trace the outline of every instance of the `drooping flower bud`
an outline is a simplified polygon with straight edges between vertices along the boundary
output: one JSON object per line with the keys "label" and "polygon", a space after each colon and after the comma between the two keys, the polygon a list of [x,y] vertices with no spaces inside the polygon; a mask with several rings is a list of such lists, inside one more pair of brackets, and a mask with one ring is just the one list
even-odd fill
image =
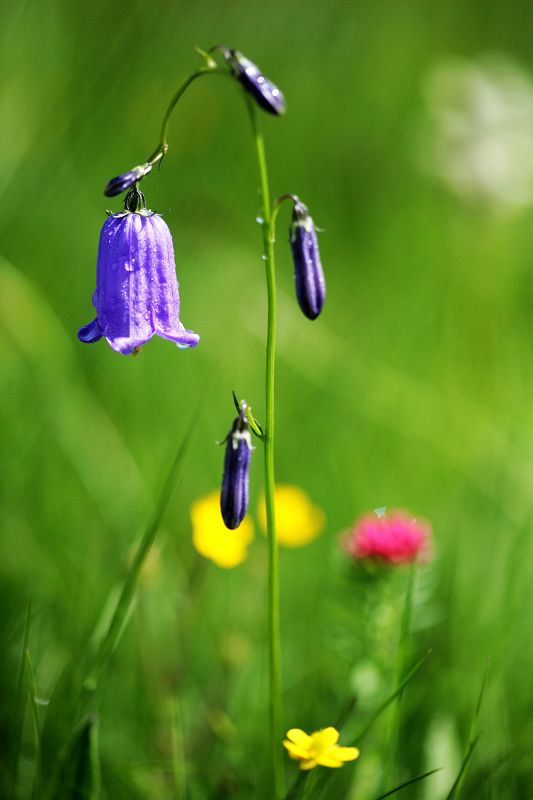
{"label": "drooping flower bud", "polygon": [[179,290],[175,267],[173,244],[170,230],[161,216],[146,209],[143,195],[135,186],[125,198],[125,212],[110,215],[101,229],[97,262],[96,290],[93,295],[93,303],[97,312],[96,318],[78,330],[78,338],[85,343],[93,343],[104,337],[114,350],[125,355],[134,353],[155,334],[175,342],[180,348],[196,347],[200,336],[184,327],[179,318],[180,308]]}
{"label": "drooping flower bud", "polygon": [[262,74],[258,66],[245,57],[237,50],[227,48],[223,50],[225,60],[232,69],[235,76],[244,88],[255,100],[261,108],[274,115],[282,115],[287,110],[284,96],[280,89]]}
{"label": "drooping flower bud", "polygon": [[320,313],[324,305],[326,288],[324,275],[321,262],[315,226],[306,206],[298,198],[294,205],[290,235],[290,240],[294,264],[294,274],[297,298],[302,311],[309,319],[314,320]]}
{"label": "drooping flower bud", "polygon": [[145,163],[115,177],[108,182],[105,188],[104,193],[105,196],[112,197],[120,194],[147,175],[151,171],[153,164],[151,163]]}
{"label": "drooping flower bud", "polygon": [[230,432],[227,437],[220,499],[221,514],[226,527],[232,530],[238,528],[247,513],[249,496],[249,470],[252,447],[251,434],[249,424],[245,415],[245,406],[243,402],[241,413],[234,421]]}

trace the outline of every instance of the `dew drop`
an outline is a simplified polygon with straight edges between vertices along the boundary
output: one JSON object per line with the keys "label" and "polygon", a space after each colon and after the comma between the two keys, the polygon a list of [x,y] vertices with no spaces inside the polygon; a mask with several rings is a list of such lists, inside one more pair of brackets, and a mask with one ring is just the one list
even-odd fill
{"label": "dew drop", "polygon": [[260,225],[262,225],[264,224],[264,220],[261,216],[257,216],[256,218],[256,222]]}

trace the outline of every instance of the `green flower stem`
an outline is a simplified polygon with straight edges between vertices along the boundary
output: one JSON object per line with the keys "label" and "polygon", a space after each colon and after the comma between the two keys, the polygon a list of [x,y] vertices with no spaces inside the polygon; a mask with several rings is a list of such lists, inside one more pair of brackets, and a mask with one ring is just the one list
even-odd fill
{"label": "green flower stem", "polygon": [[[416,564],[409,565],[406,578],[405,597],[400,632],[394,679],[394,685],[400,685],[404,674],[409,657],[411,632],[411,626],[413,606],[413,600],[416,572]],[[392,710],[392,716],[389,731],[389,768],[392,781],[396,779],[398,768],[398,755],[399,735],[401,720],[401,707],[403,691],[398,694]]]}
{"label": "green flower stem", "polygon": [[157,148],[147,160],[147,163],[155,164],[163,158],[168,149],[168,141],[167,141],[169,121],[176,105],[189,86],[198,78],[204,75],[213,74],[229,75],[228,71],[215,66],[213,61],[212,65],[206,65],[190,75],[178,88],[171,100],[167,108],[161,127],[160,142]]}
{"label": "green flower stem", "polygon": [[264,451],[265,496],[269,560],[268,591],[269,664],[270,672],[270,739],[274,789],[275,800],[284,796],[284,770],[283,753],[281,745],[282,726],[281,667],[279,576],[279,559],[275,520],[274,426],[276,314],[276,295],[274,249],[275,236],[272,215],[264,141],[260,129],[255,108],[250,100],[246,98],[251,120],[259,171],[262,208],[263,257],[265,264],[267,291],[267,332],[266,353]]}

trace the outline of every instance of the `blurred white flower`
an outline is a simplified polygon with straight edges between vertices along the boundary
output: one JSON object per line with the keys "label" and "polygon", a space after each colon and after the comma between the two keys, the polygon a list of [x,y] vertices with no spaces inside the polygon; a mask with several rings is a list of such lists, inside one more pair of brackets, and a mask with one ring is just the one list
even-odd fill
{"label": "blurred white flower", "polygon": [[437,65],[430,74],[424,87],[429,119],[428,131],[424,143],[424,166],[428,171],[442,180],[449,189],[466,200],[502,211],[523,207],[533,203],[533,83],[527,73],[503,57],[484,57],[476,61],[449,61]]}

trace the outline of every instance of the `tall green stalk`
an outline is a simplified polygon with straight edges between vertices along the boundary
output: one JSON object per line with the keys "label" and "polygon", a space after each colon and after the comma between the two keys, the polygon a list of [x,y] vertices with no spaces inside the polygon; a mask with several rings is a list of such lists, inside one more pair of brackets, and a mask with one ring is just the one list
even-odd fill
{"label": "tall green stalk", "polygon": [[274,436],[276,315],[276,295],[274,245],[275,237],[269,190],[268,174],[264,143],[254,105],[246,98],[251,120],[260,179],[262,210],[263,254],[267,289],[267,325],[265,391],[264,460],[265,497],[269,559],[268,588],[269,667],[270,683],[270,741],[274,788],[275,800],[284,796],[284,768],[281,744],[282,728],[281,666],[279,578],[279,559],[275,520],[275,498]]}
{"label": "tall green stalk", "polygon": [[[409,657],[411,638],[411,629],[413,609],[413,602],[416,574],[416,564],[410,564],[406,576],[405,595],[394,675],[394,685],[400,685],[404,674]],[[399,738],[401,719],[403,691],[398,694],[392,709],[389,731],[389,776],[392,782],[396,779],[399,767],[398,759],[399,753]]]}
{"label": "tall green stalk", "polygon": [[[260,179],[262,211],[263,257],[265,265],[267,292],[267,331],[265,387],[265,422],[263,435],[264,453],[265,496],[269,558],[268,579],[268,615],[270,710],[270,744],[274,791],[274,800],[280,800],[284,794],[284,764],[281,744],[282,728],[280,617],[279,586],[279,560],[275,521],[274,418],[274,406],[276,319],[276,295],[274,249],[274,226],[278,208],[273,212],[271,207],[267,166],[263,136],[260,130],[255,107],[251,99],[245,95],[251,120]],[[157,512],[144,535],[125,583],[111,622],[96,657],[96,676],[102,664],[112,651],[117,642],[129,608],[140,569],[151,546],[160,522],[161,513]],[[221,48],[215,47],[208,52],[198,51],[206,60],[206,65],[189,76],[178,88],[169,103],[161,127],[160,143],[146,162],[153,165],[161,161],[168,149],[167,135],[170,118],[177,104],[189,86],[200,76],[214,73],[233,77],[229,70],[218,68],[210,53]],[[168,497],[166,488],[159,508],[165,509]]]}

